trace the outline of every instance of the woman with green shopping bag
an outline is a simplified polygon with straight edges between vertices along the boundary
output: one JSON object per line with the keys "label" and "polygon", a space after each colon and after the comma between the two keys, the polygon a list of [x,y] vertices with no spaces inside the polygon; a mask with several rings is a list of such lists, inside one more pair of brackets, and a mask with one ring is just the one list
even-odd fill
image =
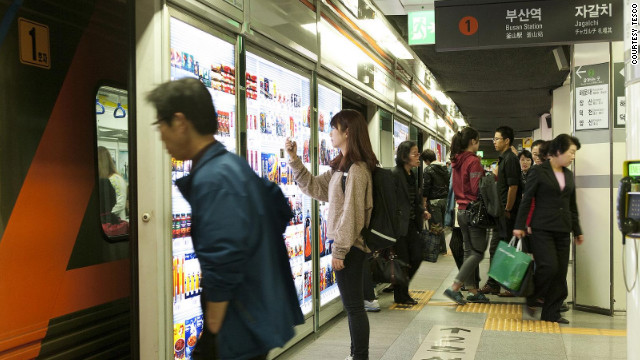
{"label": "woman with green shopping bag", "polygon": [[570,235],[572,231],[577,245],[581,245],[584,240],[579,222],[573,173],[567,168],[575,158],[575,153],[581,146],[578,138],[562,133],[549,143],[548,150],[549,160],[530,169],[525,190],[516,221],[513,235],[519,238],[525,237],[527,216],[533,199],[535,198],[535,208],[531,219],[532,237],[531,245],[536,264],[535,279],[535,293],[527,298],[527,304],[530,311],[543,299],[541,320],[566,324],[570,322],[561,316],[560,308],[568,295],[566,278],[567,274],[571,239]]}

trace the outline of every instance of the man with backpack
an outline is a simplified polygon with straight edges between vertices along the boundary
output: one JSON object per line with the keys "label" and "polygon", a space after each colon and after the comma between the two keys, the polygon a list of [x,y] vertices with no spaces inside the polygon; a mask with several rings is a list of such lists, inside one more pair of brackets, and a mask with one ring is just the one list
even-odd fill
{"label": "man with backpack", "polygon": [[450,173],[447,167],[444,163],[436,162],[436,155],[434,151],[430,149],[425,149],[420,156],[421,160],[425,163],[425,167],[423,175],[423,203],[431,215],[430,226],[432,230],[438,229],[439,234],[441,238],[440,243],[440,253],[446,253],[446,245],[443,228],[444,224],[444,218],[447,205],[447,198],[450,180]]}
{"label": "man with backpack", "polygon": [[[497,183],[497,188],[503,208],[502,214],[497,220],[497,233],[492,236],[490,244],[490,259],[492,261],[500,240],[509,242],[512,234],[522,193],[521,182],[521,170],[518,158],[511,149],[514,141],[514,132],[512,128],[507,126],[501,126],[496,129],[493,140],[495,150],[500,153],[498,164]],[[480,292],[487,294],[492,294],[496,295],[500,294],[500,286],[495,280],[490,278]]]}
{"label": "man with backpack", "polygon": [[286,199],[277,185],[258,177],[243,159],[228,151],[214,137],[218,128],[217,116],[210,93],[198,79],[188,78],[161,84],[146,97],[157,109],[156,125],[166,149],[177,160],[193,160],[192,173],[176,181],[177,186],[192,208],[192,236],[194,248],[203,272],[201,303],[204,316],[204,329],[192,353],[192,359],[265,359],[270,349],[282,346],[294,336],[294,326],[305,322],[300,309],[286,250],[282,235],[292,215]]}

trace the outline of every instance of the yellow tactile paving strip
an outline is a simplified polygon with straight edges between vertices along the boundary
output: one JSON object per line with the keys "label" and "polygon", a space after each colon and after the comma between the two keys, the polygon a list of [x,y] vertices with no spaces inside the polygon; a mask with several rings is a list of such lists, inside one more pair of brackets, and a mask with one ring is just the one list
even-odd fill
{"label": "yellow tactile paving strip", "polygon": [[589,328],[574,328],[562,327],[560,329],[562,334],[571,334],[590,335],[611,336],[615,336],[626,337],[627,333],[626,330],[603,329]]}
{"label": "yellow tactile paving strip", "polygon": [[562,333],[558,323],[545,321],[533,320],[509,319],[492,318],[488,317],[485,323],[484,330],[503,331],[528,332],[539,333]]}
{"label": "yellow tactile paving strip", "polygon": [[458,305],[455,312],[488,313],[488,318],[509,319],[522,319],[522,305],[518,304],[493,304],[483,303],[468,303],[465,305]]}
{"label": "yellow tactile paving strip", "polygon": [[571,334],[608,336],[616,336],[625,337],[627,334],[626,330],[587,328],[560,327],[558,323],[538,320],[523,320],[523,305],[515,303],[514,304],[470,303],[463,305],[458,305],[454,302],[428,302],[435,293],[431,290],[409,290],[411,296],[419,302],[416,306],[393,304],[389,309],[398,310],[421,310],[425,305],[434,306],[456,306],[456,312],[477,313],[486,313],[487,317],[485,323],[484,330],[499,331],[526,332],[538,333]]}
{"label": "yellow tactile paving strip", "polygon": [[458,305],[455,312],[484,313],[488,314],[485,323],[484,330],[544,333],[595,335],[606,336],[626,336],[626,330],[599,329],[591,328],[580,328],[560,327],[558,323],[536,320],[522,320],[522,314],[523,304],[487,304],[469,303],[463,306]]}
{"label": "yellow tactile paving strip", "polygon": [[416,305],[405,305],[393,303],[394,304],[388,308],[394,310],[405,310],[414,311],[421,310],[429,301],[436,291],[431,290],[409,290],[409,293],[412,298],[418,302]]}

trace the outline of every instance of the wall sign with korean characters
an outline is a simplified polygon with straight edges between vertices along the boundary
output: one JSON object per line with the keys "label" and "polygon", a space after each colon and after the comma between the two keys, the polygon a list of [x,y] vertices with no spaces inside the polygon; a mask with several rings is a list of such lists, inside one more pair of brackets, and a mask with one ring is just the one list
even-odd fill
{"label": "wall sign with korean characters", "polygon": [[451,51],[467,49],[494,48],[510,48],[524,46],[576,43],[601,41],[606,42],[623,40],[623,15],[624,7],[623,0],[607,0],[549,1],[540,0],[532,1],[478,4],[468,1],[435,1],[436,51]]}

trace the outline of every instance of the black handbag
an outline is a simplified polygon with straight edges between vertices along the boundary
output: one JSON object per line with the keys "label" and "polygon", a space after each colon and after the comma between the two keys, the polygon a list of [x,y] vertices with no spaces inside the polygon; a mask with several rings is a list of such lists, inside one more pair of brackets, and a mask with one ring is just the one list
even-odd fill
{"label": "black handbag", "polygon": [[440,253],[440,246],[441,236],[437,234],[431,232],[425,229],[421,232],[421,236],[423,243],[423,260],[434,263],[437,262],[438,257]]}
{"label": "black handbag", "polygon": [[469,224],[473,227],[487,228],[494,227],[496,224],[495,218],[494,218],[488,213],[486,205],[483,200],[481,195],[479,193],[477,200],[472,202],[467,206],[467,210],[469,214]]}
{"label": "black handbag", "polygon": [[408,286],[409,282],[409,278],[407,273],[408,265],[404,262],[398,259],[393,251],[389,250],[386,256],[379,252],[374,252],[370,264],[373,281],[379,283],[390,283],[399,286]]}

